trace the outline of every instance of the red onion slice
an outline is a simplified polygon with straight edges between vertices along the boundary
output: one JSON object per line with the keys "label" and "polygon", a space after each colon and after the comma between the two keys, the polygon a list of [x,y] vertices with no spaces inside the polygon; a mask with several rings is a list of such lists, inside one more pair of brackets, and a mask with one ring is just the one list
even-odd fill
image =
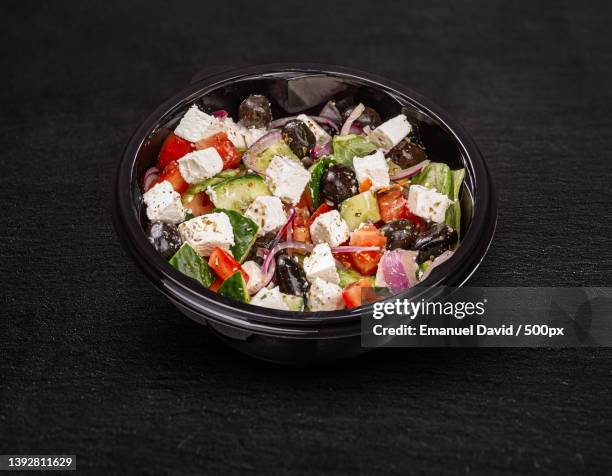
{"label": "red onion slice", "polygon": [[359,118],[364,111],[366,107],[361,103],[356,106],[347,119],[343,125],[340,134],[343,135],[347,135],[349,132],[354,121]]}
{"label": "red onion slice", "polygon": [[417,275],[418,268],[417,259],[418,251],[406,250],[400,249],[400,259],[404,268],[408,280],[409,286],[407,287],[412,287],[418,283]]}
{"label": "red onion slice", "polygon": [[339,125],[342,121],[341,114],[334,101],[328,101],[319,114],[319,117],[325,118],[330,120]]}
{"label": "red onion slice", "polygon": [[399,250],[386,251],[378,265],[382,267],[383,277],[388,288],[394,293],[400,292],[400,291],[409,287],[409,281],[403,264],[401,258],[401,254]]}
{"label": "red onion slice", "polygon": [[258,170],[254,164],[254,157],[262,153],[268,148],[281,140],[282,136],[280,131],[275,130],[269,132],[260,138],[254,143],[251,146],[245,153],[243,157],[243,160],[246,166],[260,174],[265,175],[265,171],[261,170]]}
{"label": "red onion slice", "polygon": [[157,167],[150,167],[145,173],[143,178],[142,185],[144,192],[147,192],[158,178],[160,171]]}
{"label": "red onion slice", "polygon": [[350,128],[349,133],[350,134],[354,134],[359,135],[363,133],[363,129],[362,126],[357,123],[353,123]]}
{"label": "red onion slice", "polygon": [[[268,129],[275,129],[283,127],[289,122],[293,120],[297,119],[297,116],[290,116],[284,118],[278,119],[273,121],[268,124]],[[339,128],[337,124],[325,117],[317,116],[308,116],[309,118],[318,123],[327,125],[333,128],[337,132]]]}
{"label": "red onion slice", "polygon": [[315,159],[317,159],[330,154],[332,153],[332,141],[330,140],[323,145],[321,146],[317,145],[313,148],[312,155]]}
{"label": "red onion slice", "polygon": [[284,225],[280,228],[275,237],[272,243],[271,249],[279,243],[282,238],[285,234],[286,231],[295,218],[296,212],[295,208],[293,209],[292,209]]}
{"label": "red onion slice", "polygon": [[214,111],[212,114],[215,118],[222,119],[222,120],[227,118],[229,115],[229,113],[225,110],[216,110],[218,111]]}
{"label": "red onion slice", "polygon": [[272,248],[266,257],[263,263],[262,268],[262,272],[267,275],[272,262],[274,262],[273,257],[279,252],[285,249],[299,249],[310,252],[314,249],[314,245],[306,243],[293,241],[287,241],[278,244]]}
{"label": "red onion slice", "polygon": [[431,160],[425,160],[413,166],[403,170],[399,172],[390,178],[390,180],[395,181],[411,177],[417,174],[429,164]]}

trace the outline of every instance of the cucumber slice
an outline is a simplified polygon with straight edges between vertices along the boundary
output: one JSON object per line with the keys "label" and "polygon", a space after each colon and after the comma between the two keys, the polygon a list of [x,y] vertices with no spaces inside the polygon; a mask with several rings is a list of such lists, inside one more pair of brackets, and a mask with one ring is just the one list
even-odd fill
{"label": "cucumber slice", "polygon": [[172,257],[169,261],[169,264],[187,276],[199,281],[204,287],[209,287],[215,279],[214,275],[207,262],[187,243],[184,243]]}
{"label": "cucumber slice", "polygon": [[304,301],[303,297],[292,295],[285,294],[281,293],[281,297],[287,306],[289,311],[302,312],[304,309]]}
{"label": "cucumber slice", "polygon": [[209,187],[240,175],[244,171],[240,169],[230,169],[223,171],[211,178],[205,180],[197,184],[193,184],[188,187],[186,191],[182,194],[181,198],[183,205],[189,203],[197,193],[204,191]]}
{"label": "cucumber slice", "polygon": [[249,302],[249,296],[247,290],[246,283],[241,273],[237,271],[222,283],[218,290],[218,294],[231,299],[247,303]]}
{"label": "cucumber slice", "polygon": [[352,269],[348,269],[344,270],[338,270],[339,278],[340,278],[339,282],[339,286],[344,289],[351,284],[365,278],[371,281],[372,286],[374,286],[374,278],[370,276],[364,276]]}
{"label": "cucumber slice", "polygon": [[263,180],[260,176],[252,174],[248,174],[241,177],[233,178],[220,183],[211,187],[206,193],[208,194],[216,208],[231,210],[241,213],[244,213],[250,204],[259,196],[269,196],[271,193]]}
{"label": "cucumber slice", "polygon": [[264,152],[259,155],[254,157],[246,156],[245,161],[246,166],[254,170],[261,171],[265,171],[274,156],[283,156],[291,159],[299,163],[301,163],[298,157],[294,154],[286,143],[281,140],[267,148]]}
{"label": "cucumber slice", "polygon": [[373,192],[367,191],[346,199],[339,205],[341,216],[347,223],[350,231],[356,230],[362,222],[370,221],[374,223],[381,220],[377,199]]}
{"label": "cucumber slice", "polygon": [[235,259],[241,263],[244,261],[257,237],[259,226],[250,219],[235,211],[222,209],[214,209],[214,212],[220,212],[225,213],[228,217],[232,226],[234,235],[234,240],[235,244],[230,248]]}

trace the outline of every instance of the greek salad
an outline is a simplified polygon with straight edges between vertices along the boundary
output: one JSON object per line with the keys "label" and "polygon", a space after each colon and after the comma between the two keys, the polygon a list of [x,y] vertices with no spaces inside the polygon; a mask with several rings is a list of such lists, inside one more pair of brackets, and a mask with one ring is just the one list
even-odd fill
{"label": "greek salad", "polygon": [[244,99],[234,117],[226,110],[205,111],[193,104],[162,144],[156,166],[146,171],[142,181],[143,200],[149,222],[146,230],[149,241],[176,269],[222,296],[253,305],[292,311],[329,311],[361,306],[418,284],[428,276],[433,268],[451,257],[460,240],[461,208],[459,198],[465,170],[451,170],[447,164],[431,161],[416,131],[403,113],[383,119],[374,108],[345,98],[327,102],[318,114],[273,118],[271,103],[265,96],[254,94]]}

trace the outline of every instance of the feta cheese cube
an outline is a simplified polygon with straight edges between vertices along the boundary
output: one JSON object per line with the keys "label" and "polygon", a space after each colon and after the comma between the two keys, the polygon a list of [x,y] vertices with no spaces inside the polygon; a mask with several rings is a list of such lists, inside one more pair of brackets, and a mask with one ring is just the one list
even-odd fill
{"label": "feta cheese cube", "polygon": [[316,245],[311,255],[304,259],[303,266],[306,276],[309,282],[314,282],[316,278],[320,278],[328,282],[339,284],[339,275],[336,268],[336,264],[330,248],[327,243],[322,243],[317,245]]}
{"label": "feta cheese cube", "polygon": [[242,150],[247,149],[261,137],[269,132],[269,130],[265,128],[246,128],[240,124],[236,124],[228,117],[225,121],[227,123],[231,122],[232,126],[228,128],[227,133],[228,137],[235,147]]}
{"label": "feta cheese cube", "polygon": [[249,278],[247,285],[247,291],[249,295],[254,295],[261,289],[265,286],[266,282],[265,277],[259,265],[254,261],[246,261],[241,265],[244,271],[248,274]]}
{"label": "feta cheese cube", "polygon": [[349,239],[349,229],[348,225],[341,217],[340,213],[336,210],[332,210],[318,216],[310,226],[310,232],[313,243],[326,243],[332,247],[338,246]]}
{"label": "feta cheese cube", "polygon": [[411,132],[412,127],[404,114],[400,114],[380,125],[368,134],[368,139],[385,149],[390,149],[394,147]]}
{"label": "feta cheese cube", "polygon": [[308,116],[304,114],[297,115],[297,119],[305,123],[309,129],[313,132],[317,144],[322,145],[326,143],[331,140],[331,136],[318,124],[312,119]]}
{"label": "feta cheese cube", "polygon": [[234,236],[232,227],[228,216],[224,213],[212,213],[199,216],[180,224],[178,228],[183,241],[189,243],[200,256],[209,257],[217,246],[229,252],[230,247],[234,245]]}
{"label": "feta cheese cube", "polygon": [[271,289],[265,288],[261,289],[250,301],[250,304],[269,308],[273,309],[284,310],[288,310],[288,306],[282,297],[282,294],[277,286]]}
{"label": "feta cheese cube", "polygon": [[254,221],[259,227],[258,235],[262,236],[269,232],[277,231],[284,225],[287,219],[281,200],[277,197],[271,196],[261,196],[256,198],[248,208],[244,215]]}
{"label": "feta cheese cube", "polygon": [[204,138],[208,137],[219,130],[218,120],[212,116],[202,111],[194,104],[185,114],[179,123],[174,132],[176,135],[186,140],[194,143]]}
{"label": "feta cheese cube", "polygon": [[328,282],[320,278],[316,278],[314,282],[311,286],[308,295],[308,303],[311,311],[329,311],[343,309],[345,306],[342,296],[342,289],[336,284]]}
{"label": "feta cheese cube", "polygon": [[171,183],[165,180],[160,183],[155,185],[145,193],[143,195],[143,200],[146,206],[146,214],[150,221],[158,221],[175,224],[184,220],[185,216],[185,210],[182,205],[180,194],[174,190]]}
{"label": "feta cheese cube", "polygon": [[379,287],[387,287],[383,272],[383,269],[382,262],[383,264],[384,254],[383,257],[380,261],[378,265],[377,271],[375,277],[375,281],[374,286]]}
{"label": "feta cheese cube", "polygon": [[370,155],[363,157],[353,157],[353,164],[356,174],[357,179],[360,184],[369,179],[371,182],[370,190],[374,191],[390,186],[390,180],[387,161],[382,150],[378,150]]}
{"label": "feta cheese cube", "polygon": [[449,205],[453,203],[446,195],[420,185],[413,185],[409,187],[408,201],[408,205],[410,212],[424,219],[433,221],[437,223],[443,223],[445,219],[446,211]]}
{"label": "feta cheese cube", "polygon": [[293,204],[298,203],[304,190],[310,179],[310,173],[299,163],[286,157],[280,156],[274,156],[266,170],[266,182],[272,193],[278,197]]}
{"label": "feta cheese cube", "polygon": [[200,182],[221,172],[224,166],[222,158],[214,147],[211,147],[206,149],[194,151],[187,154],[178,160],[179,171],[184,180],[188,183],[192,184]]}

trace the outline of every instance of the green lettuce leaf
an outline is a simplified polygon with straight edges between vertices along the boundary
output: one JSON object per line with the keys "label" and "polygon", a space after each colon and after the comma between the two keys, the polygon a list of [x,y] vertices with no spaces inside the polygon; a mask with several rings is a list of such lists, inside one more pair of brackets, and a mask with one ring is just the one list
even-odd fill
{"label": "green lettuce leaf", "polygon": [[205,287],[209,287],[215,279],[214,275],[207,262],[187,243],[184,243],[172,257],[169,261],[170,265],[171,265],[185,275],[194,279],[199,282]]}
{"label": "green lettuce leaf", "polygon": [[309,184],[309,187],[312,199],[313,204],[313,208],[316,210],[322,203],[320,191],[320,182],[323,175],[326,170],[330,164],[334,162],[334,158],[330,156],[327,156],[322,158],[312,166],[309,170],[311,177]]}
{"label": "green lettuce leaf", "polygon": [[233,229],[235,243],[230,249],[234,257],[237,261],[242,262],[248,254],[252,246],[256,239],[259,227],[254,221],[235,211],[223,209],[214,209],[214,212],[221,212],[227,214]]}
{"label": "green lettuce leaf", "polygon": [[355,156],[362,157],[368,155],[377,149],[377,146],[363,137],[353,134],[347,135],[337,135],[333,137],[332,145],[333,147],[333,155],[337,163],[351,167],[353,166],[352,160]]}

